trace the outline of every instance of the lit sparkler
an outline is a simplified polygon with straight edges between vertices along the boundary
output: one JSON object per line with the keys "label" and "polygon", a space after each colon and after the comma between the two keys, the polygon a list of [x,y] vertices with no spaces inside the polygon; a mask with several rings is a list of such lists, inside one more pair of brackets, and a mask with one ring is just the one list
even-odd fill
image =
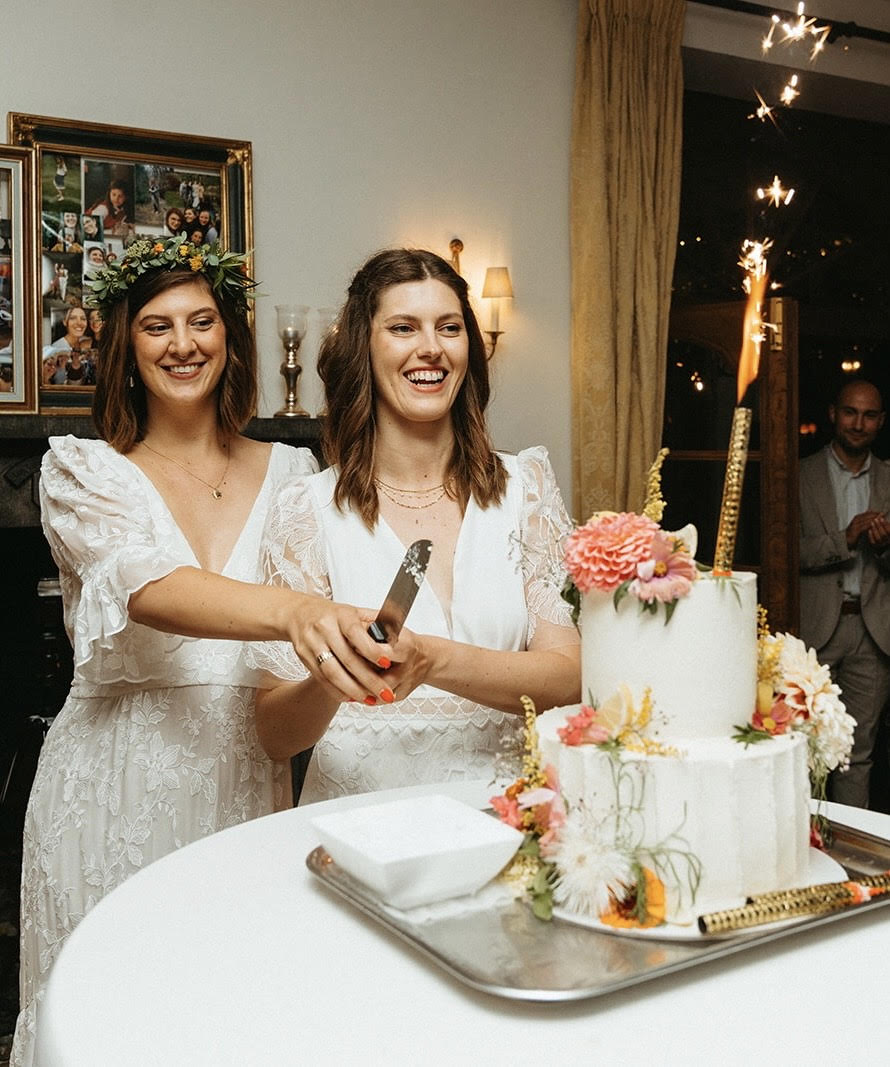
{"label": "lit sparkler", "polygon": [[737,381],[737,401],[732,425],[720,512],[713,573],[726,576],[731,573],[738,526],[752,415],[752,409],[741,404],[749,385],[756,379],[759,370],[760,350],[769,324],[764,322],[762,316],[762,305],[768,282],[766,254],[772,246],[772,240],[746,239],[742,244],[739,262],[745,273],[743,287],[748,296],[744,315]]}

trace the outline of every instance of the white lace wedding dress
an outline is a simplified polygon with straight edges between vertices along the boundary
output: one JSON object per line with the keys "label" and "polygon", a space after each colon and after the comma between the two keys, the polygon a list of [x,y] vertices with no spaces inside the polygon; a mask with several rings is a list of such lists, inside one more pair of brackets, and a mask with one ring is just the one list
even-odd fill
{"label": "white lace wedding dress", "polygon": [[[75,673],[70,695],[45,738],[25,820],[21,915],[21,1013],[17,1024],[12,1064],[30,1064],[37,1006],[54,959],[75,926],[102,896],[155,859],[212,832],[271,812],[291,802],[289,766],[268,760],[258,743],[253,718],[255,671],[245,663],[242,642],[193,639],[162,633],[127,620],[128,595],[179,567],[199,564],[156,488],[138,467],[103,442],[66,437],[51,438],[40,479],[43,526],[60,572],[67,632],[74,648]],[[265,479],[223,574],[244,581],[258,581],[260,540],[269,504],[284,483],[318,468],[309,450],[274,444]]]}
{"label": "white lace wedding dress", "polygon": [[[505,498],[499,506],[481,509],[470,499],[455,548],[451,617],[447,616],[428,583],[423,584],[405,624],[413,630],[487,648],[506,650],[526,650],[539,619],[566,627],[566,644],[577,641],[568,606],[559,596],[563,580],[561,544],[570,526],[545,448],[531,448],[516,456],[502,455],[509,477]],[[399,786],[462,779],[495,779],[497,758],[521,752],[522,716],[502,713],[426,685],[392,705],[342,704],[315,750],[307,772],[300,803]],[[382,518],[372,533],[355,513],[341,513],[332,502],[335,474],[331,468],[286,488],[271,509],[264,544],[265,580],[371,609],[380,606],[402,560],[406,548]],[[279,678],[296,679],[307,676],[289,645],[274,643],[251,646],[248,657]]]}

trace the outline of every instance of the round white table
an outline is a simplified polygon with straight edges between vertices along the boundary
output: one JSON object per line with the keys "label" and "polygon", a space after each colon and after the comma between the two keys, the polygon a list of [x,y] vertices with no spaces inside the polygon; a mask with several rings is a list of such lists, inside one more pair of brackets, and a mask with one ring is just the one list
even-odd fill
{"label": "round white table", "polygon": [[[482,782],[458,786],[400,790],[292,809],[214,835],[155,862],[101,901],[75,931],[56,963],[38,1019],[37,1067],[236,1067],[302,1064],[474,1064],[514,1066],[524,1063],[778,1064],[851,1063],[869,1056],[883,1056],[890,1045],[890,1014],[882,1006],[890,972],[890,912],[884,909],[808,931],[601,997],[583,1001],[546,1003],[507,1000],[471,990],[325,888],[306,868],[305,857],[318,843],[308,819],[323,811],[425,792],[446,792],[482,806],[491,792]],[[832,818],[890,838],[890,816],[829,805]]]}

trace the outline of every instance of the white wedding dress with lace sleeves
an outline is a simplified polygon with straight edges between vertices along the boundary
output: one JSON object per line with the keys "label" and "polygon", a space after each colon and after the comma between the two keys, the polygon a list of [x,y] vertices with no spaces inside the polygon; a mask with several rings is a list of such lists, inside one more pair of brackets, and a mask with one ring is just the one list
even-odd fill
{"label": "white wedding dress with lace sleeves", "polygon": [[[499,506],[480,509],[471,498],[460,529],[454,556],[452,609],[449,619],[428,583],[423,583],[406,622],[410,629],[496,650],[526,650],[540,619],[566,628],[566,644],[578,640],[562,597],[562,541],[571,527],[544,448],[531,448],[516,456],[501,455],[509,476],[505,497]],[[343,795],[408,785],[463,779],[495,779],[498,756],[515,754],[521,746],[522,717],[497,711],[424,684],[393,705],[342,704],[313,753],[300,802],[306,803]],[[332,501],[336,472],[330,468],[285,488],[271,509],[265,538],[264,565],[266,580],[370,609],[381,605],[406,549],[382,518],[371,532],[353,512],[340,512]],[[281,678],[296,679],[306,675],[289,646],[277,643],[251,646],[253,662]]]}
{"label": "white wedding dress with lace sleeves", "polygon": [[[103,442],[68,437],[52,438],[41,471],[41,504],[44,529],[60,572],[66,629],[73,645],[75,669],[71,691],[44,741],[25,819],[21,911],[21,1004],[12,1063],[30,1064],[37,1006],[53,961],[75,926],[101,897],[155,859],[212,832],[274,811],[291,802],[289,766],[269,760],[257,741],[253,711],[257,672],[246,663],[242,642],[188,638],[159,632],[128,620],[127,605],[130,594],[182,566],[198,566],[197,559],[155,486],[135,464]],[[311,452],[276,443],[271,450],[265,480],[222,574],[246,582],[258,582],[261,537],[269,504],[282,485],[318,469]]]}

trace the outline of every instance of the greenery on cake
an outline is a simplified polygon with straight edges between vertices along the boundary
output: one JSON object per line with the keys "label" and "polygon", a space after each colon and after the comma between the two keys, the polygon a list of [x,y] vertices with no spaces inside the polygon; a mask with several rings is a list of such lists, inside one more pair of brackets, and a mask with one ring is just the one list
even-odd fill
{"label": "greenery on cake", "polygon": [[558,732],[563,743],[569,745],[593,744],[608,758],[616,802],[606,811],[598,814],[581,803],[569,807],[562,797],[555,768],[541,765],[533,703],[526,697],[522,698],[526,714],[525,749],[522,774],[503,794],[490,800],[500,819],[524,832],[524,843],[503,877],[521,894],[529,896],[535,916],[550,920],[555,904],[615,927],[649,928],[665,922],[667,886],[693,903],[702,875],[701,864],[680,835],[681,826],[654,846],[641,845],[644,781],[636,779],[621,757],[622,750],[676,754],[645,735],[653,713],[649,691],[636,707],[627,686],[599,708],[584,705]]}
{"label": "greenery on cake", "polygon": [[769,633],[766,610],[760,607],[758,611],[758,678],[756,707],[749,722],[735,727],[734,739],[746,745],[769,740],[776,736],[797,732],[805,736],[808,748],[808,764],[813,796],[825,799],[827,778],[832,771],[848,769],[856,721],[846,712],[839,687],[832,682],[829,668],[819,662],[815,651],[794,635]]}

